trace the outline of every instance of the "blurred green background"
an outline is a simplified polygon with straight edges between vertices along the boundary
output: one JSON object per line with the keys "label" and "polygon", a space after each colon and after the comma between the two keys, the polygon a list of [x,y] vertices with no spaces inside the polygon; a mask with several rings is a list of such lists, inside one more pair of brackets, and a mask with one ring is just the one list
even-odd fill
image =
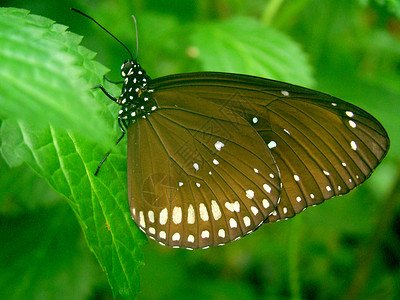
{"label": "blurred green background", "polygon": [[[151,241],[143,247],[145,264],[140,270],[140,286],[139,299],[217,298],[222,299],[330,299],[334,298],[399,299],[400,295],[400,187],[400,133],[398,120],[400,89],[400,5],[398,1],[350,0],[272,0],[268,1],[210,0],[186,1],[182,0],[96,1],[3,1],[0,6],[20,7],[69,26],[69,30],[85,36],[82,44],[98,53],[97,60],[112,70],[107,77],[118,81],[120,64],[128,57],[126,51],[91,22],[70,11],[70,7],[81,9],[96,19],[135,51],[135,31],[130,15],[135,13],[139,28],[139,60],[152,78],[173,73],[201,70],[243,72],[301,84],[336,96],[364,108],[378,119],[387,130],[391,139],[391,151],[369,181],[348,195],[331,200],[316,208],[309,209],[292,220],[265,225],[248,237],[219,248],[195,251],[164,248]],[[0,250],[0,296],[5,294],[14,299],[110,299],[112,295],[105,276],[87,247],[79,225],[67,202],[50,189],[47,184],[24,166],[10,169],[0,160],[0,235],[2,246]],[[233,49],[235,34],[230,28],[241,19],[252,30],[240,40],[251,40],[251,33],[261,36],[265,29],[273,32],[271,40],[265,40],[266,66],[254,65],[246,54],[237,55]],[[218,34],[231,34],[232,43],[216,45]],[[194,24],[207,27],[209,36],[192,30]],[[286,65],[279,65],[282,57]]]}

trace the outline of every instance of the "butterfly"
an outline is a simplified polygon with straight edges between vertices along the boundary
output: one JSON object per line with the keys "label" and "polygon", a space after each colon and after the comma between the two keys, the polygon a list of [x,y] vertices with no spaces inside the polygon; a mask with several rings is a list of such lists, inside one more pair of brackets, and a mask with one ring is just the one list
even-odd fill
{"label": "butterfly", "polygon": [[133,55],[121,65],[122,91],[118,98],[110,94],[101,85],[97,86],[110,98],[120,106],[118,122],[123,133],[119,142],[126,133],[128,141],[127,177],[128,183],[128,197],[132,218],[146,235],[160,244],[177,248],[196,249],[220,245],[236,240],[252,232],[262,224],[293,217],[309,207],[319,204],[332,197],[345,194],[365,181],[387,154],[390,143],[388,135],[382,125],[371,115],[357,106],[323,93],[295,85],[248,75],[213,72],[184,73],[151,79]]}

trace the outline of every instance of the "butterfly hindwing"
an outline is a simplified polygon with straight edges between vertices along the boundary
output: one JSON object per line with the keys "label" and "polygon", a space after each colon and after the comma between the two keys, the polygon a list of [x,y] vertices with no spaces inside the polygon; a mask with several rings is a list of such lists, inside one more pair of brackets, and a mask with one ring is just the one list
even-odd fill
{"label": "butterfly hindwing", "polygon": [[206,100],[192,98],[191,101],[179,101],[186,95],[153,92],[159,108],[145,118],[139,119],[130,125],[128,133],[128,186],[130,205],[134,219],[141,229],[150,237],[165,245],[194,249],[223,244],[236,239],[256,229],[272,212],[278,204],[281,188],[278,170],[269,150],[255,129],[236,113]]}

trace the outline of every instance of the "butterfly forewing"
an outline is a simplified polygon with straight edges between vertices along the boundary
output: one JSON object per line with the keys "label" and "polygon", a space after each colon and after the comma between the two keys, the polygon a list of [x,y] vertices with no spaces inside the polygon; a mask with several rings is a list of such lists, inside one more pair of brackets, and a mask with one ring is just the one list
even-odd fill
{"label": "butterfly forewing", "polygon": [[152,96],[157,102],[159,108],[148,116],[131,124],[128,131],[128,184],[130,205],[134,219],[141,229],[152,238],[165,245],[194,249],[223,244],[236,239],[254,230],[271,214],[278,204],[281,186],[279,174],[274,160],[265,144],[257,132],[242,117],[220,105],[204,100],[192,98],[192,101],[182,101],[184,94],[155,91]]}
{"label": "butterfly forewing", "polygon": [[[269,107],[273,130],[269,132],[259,132],[265,141],[275,141],[276,145],[271,151],[281,171],[285,192],[282,196],[282,202],[278,210],[278,216],[272,215],[270,220],[290,217],[300,212],[307,206],[317,204],[336,195],[344,194],[359,185],[368,178],[383,157],[384,152],[382,147],[385,143],[383,136],[363,122],[362,111],[354,106],[350,106],[337,99],[329,107],[319,106],[323,104],[317,101],[313,103],[296,100],[295,94],[292,99],[280,99],[279,104],[274,102]],[[352,115],[351,119],[347,114]]]}
{"label": "butterfly forewing", "polygon": [[389,141],[386,131],[376,119],[362,109],[341,100],[322,93],[288,84],[256,77],[235,74],[217,73],[189,73],[169,76],[157,79],[153,83],[154,88],[159,91],[184,94],[187,99],[200,99],[210,101],[222,106],[245,119],[258,133],[269,147],[273,157],[277,164],[282,184],[281,200],[276,211],[266,221],[274,221],[294,216],[309,206],[318,204],[337,195],[344,194],[364,182],[388,152]]}

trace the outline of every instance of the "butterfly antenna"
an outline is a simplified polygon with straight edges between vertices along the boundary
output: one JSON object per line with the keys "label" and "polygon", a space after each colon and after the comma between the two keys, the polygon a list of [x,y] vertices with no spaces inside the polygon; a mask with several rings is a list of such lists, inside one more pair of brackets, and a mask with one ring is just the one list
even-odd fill
{"label": "butterfly antenna", "polygon": [[138,38],[138,32],[137,23],[136,19],[134,15],[132,15],[133,21],[134,19],[135,26],[136,42],[136,56],[135,60],[137,60],[138,56],[139,45]]}
{"label": "butterfly antenna", "polygon": [[[76,12],[88,18],[98,25],[101,28],[105,31],[111,36],[125,48],[128,52],[131,57],[132,60],[134,60],[131,52],[125,44],[124,44],[110,32],[100,24],[93,18],[82,12],[74,8],[71,8],[71,10]],[[136,25],[136,19],[135,21],[135,27]]]}

